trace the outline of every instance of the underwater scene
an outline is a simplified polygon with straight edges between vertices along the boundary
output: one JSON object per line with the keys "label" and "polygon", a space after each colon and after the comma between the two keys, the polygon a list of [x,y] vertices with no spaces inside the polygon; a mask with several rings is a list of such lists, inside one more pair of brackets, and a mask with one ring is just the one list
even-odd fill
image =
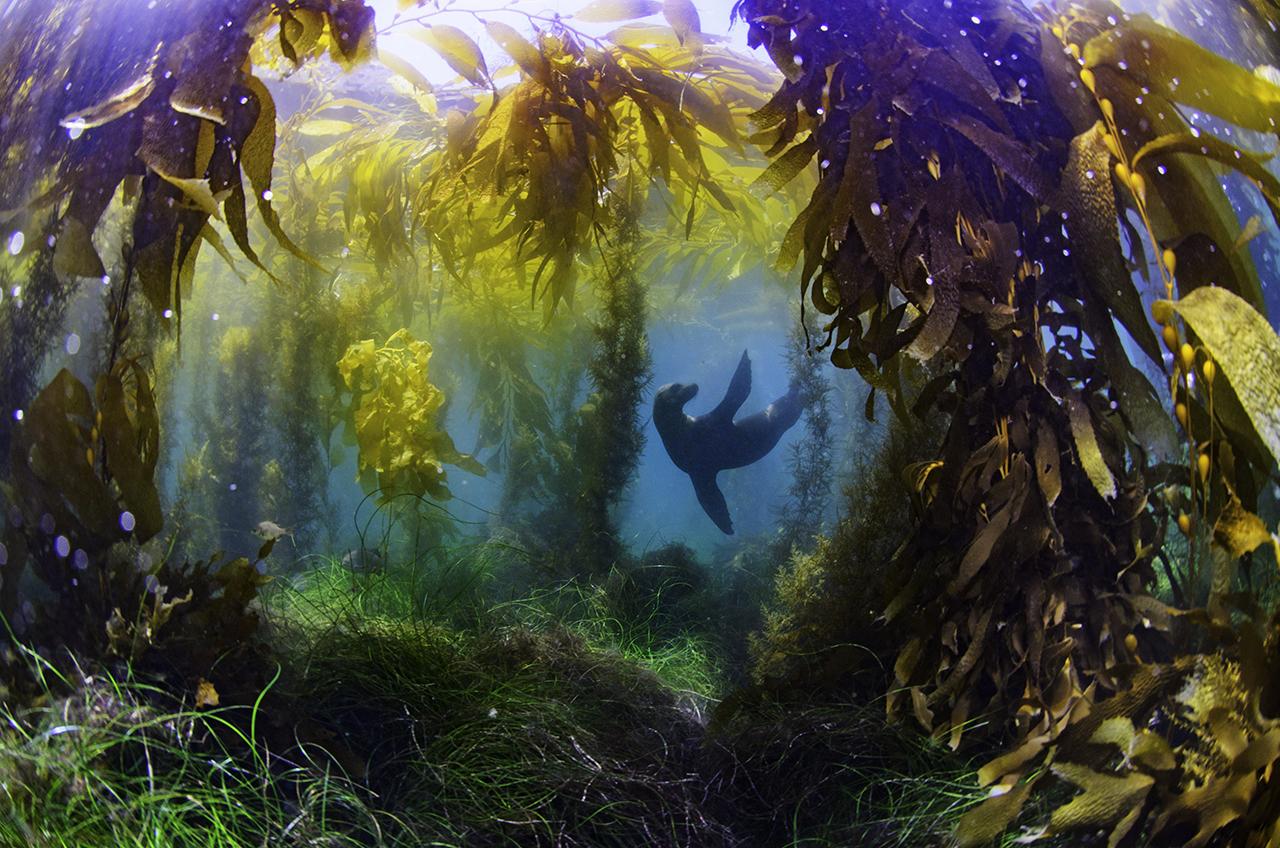
{"label": "underwater scene", "polygon": [[812,846],[1280,848],[1280,1],[1269,0],[0,0],[0,848],[321,848],[463,846],[798,848]]}

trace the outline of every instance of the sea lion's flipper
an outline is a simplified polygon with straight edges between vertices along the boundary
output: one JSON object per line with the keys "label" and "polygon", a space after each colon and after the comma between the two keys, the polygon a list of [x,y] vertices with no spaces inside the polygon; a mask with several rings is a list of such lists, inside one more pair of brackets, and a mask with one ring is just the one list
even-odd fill
{"label": "sea lion's flipper", "polygon": [[690,475],[700,504],[706,513],[723,533],[730,536],[734,532],[730,516],[724,496],[718,487],[715,472],[711,471]]}
{"label": "sea lion's flipper", "polygon": [[712,418],[730,423],[750,394],[752,382],[751,367],[748,353],[745,349],[722,401],[706,416]]}

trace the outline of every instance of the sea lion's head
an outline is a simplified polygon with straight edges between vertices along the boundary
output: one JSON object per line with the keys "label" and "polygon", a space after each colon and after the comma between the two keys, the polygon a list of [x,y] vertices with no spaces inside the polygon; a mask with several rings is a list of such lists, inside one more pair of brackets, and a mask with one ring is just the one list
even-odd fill
{"label": "sea lion's head", "polygon": [[660,415],[664,413],[678,413],[698,392],[697,384],[670,383],[663,386],[656,392],[654,401],[655,407],[655,414]]}

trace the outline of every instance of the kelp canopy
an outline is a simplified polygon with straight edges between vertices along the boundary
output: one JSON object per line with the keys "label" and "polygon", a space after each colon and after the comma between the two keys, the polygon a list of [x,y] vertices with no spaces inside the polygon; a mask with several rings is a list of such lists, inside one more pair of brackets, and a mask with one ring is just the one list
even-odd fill
{"label": "kelp canopy", "polygon": [[[1028,797],[1060,779],[1084,791],[1054,809],[1037,834],[1107,830],[1112,845],[1146,836],[1175,844],[1280,844],[1274,764],[1280,755],[1280,619],[1232,582],[1239,561],[1271,562],[1275,538],[1256,513],[1280,451],[1280,344],[1266,319],[1263,287],[1223,181],[1247,187],[1275,218],[1280,184],[1268,166],[1280,104],[1278,86],[1146,18],[1099,1],[1028,8],[1000,0],[742,0],[735,10],[782,77],[706,42],[691,3],[598,0],[582,19],[617,22],[662,14],[666,28],[630,23],[597,40],[558,20],[529,16],[532,32],[476,16],[516,69],[505,87],[476,42],[425,5],[404,21],[465,81],[461,90],[439,90],[393,53],[382,60],[409,85],[394,121],[379,104],[321,99],[281,128],[261,70],[286,72],[326,56],[349,68],[374,54],[373,11],[357,0],[170,2],[121,17],[110,3],[16,3],[0,19],[4,223],[9,251],[1,316],[6,413],[2,423],[6,510],[0,612],[45,639],[140,660],[162,626],[198,640],[226,621],[220,640],[183,659],[185,675],[205,675],[218,647],[242,645],[256,622],[250,604],[260,579],[249,562],[130,569],[126,550],[162,533],[166,517],[155,485],[164,405],[159,350],[180,333],[184,302],[200,286],[196,261],[204,244],[235,264],[223,231],[266,285],[328,320],[326,425],[349,419],[367,478],[414,495],[448,496],[444,464],[480,470],[439,427],[444,395],[427,380],[431,348],[407,332],[414,309],[440,310],[445,292],[470,304],[487,341],[467,354],[495,366],[493,402],[482,407],[486,437],[545,489],[557,475],[583,483],[578,539],[609,537],[608,511],[635,470],[637,404],[647,380],[642,275],[706,252],[692,267],[707,276],[741,269],[744,233],[760,254],[780,241],[779,268],[798,275],[802,306],[822,316],[815,346],[887,398],[896,416],[923,418],[946,430],[939,457],[904,469],[920,513],[883,573],[883,621],[894,649],[887,707],[957,746],[979,719],[1012,748],[978,774],[993,796],[959,824],[962,844],[989,842],[1018,818]],[[588,407],[557,418],[513,349],[571,305],[584,268],[604,309],[590,371],[597,393]],[[105,283],[103,352],[90,385],[66,370],[41,388],[34,380],[76,288]],[[761,695],[826,686],[842,670],[797,663],[764,678]],[[368,270],[342,301],[334,294],[338,245],[355,245]],[[567,419],[601,470],[573,478],[560,431]],[[676,225],[654,236],[635,225],[655,205]],[[1215,134],[1187,119],[1188,109],[1215,115],[1238,132]],[[26,568],[46,586],[37,608],[22,592]],[[276,143],[299,145],[284,180]],[[818,653],[855,635],[824,632]],[[1174,527],[1185,555],[1173,569]],[[282,221],[277,194],[296,204]],[[749,144],[774,160],[753,163]]]}

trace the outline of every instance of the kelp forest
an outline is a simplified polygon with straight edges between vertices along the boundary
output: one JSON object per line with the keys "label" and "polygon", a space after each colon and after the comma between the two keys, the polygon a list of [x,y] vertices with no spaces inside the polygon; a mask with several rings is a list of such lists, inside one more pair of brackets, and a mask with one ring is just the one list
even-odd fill
{"label": "kelp forest", "polygon": [[1280,7],[1275,0],[503,0],[0,0],[0,845],[81,848],[199,846],[1048,846],[1280,848],[1280,169]]}

